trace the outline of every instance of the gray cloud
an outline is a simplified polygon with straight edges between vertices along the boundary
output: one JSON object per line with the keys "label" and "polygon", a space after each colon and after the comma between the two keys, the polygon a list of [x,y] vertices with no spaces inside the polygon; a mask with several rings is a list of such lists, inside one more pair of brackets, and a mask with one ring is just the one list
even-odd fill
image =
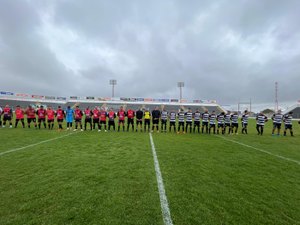
{"label": "gray cloud", "polygon": [[277,0],[255,1],[246,0],[233,3],[229,0],[209,1],[157,1],[143,2],[135,0],[131,1],[68,1],[2,1],[0,11],[0,63],[1,89],[15,91],[62,95],[89,95],[110,96],[109,79],[117,79],[116,95],[122,96],[169,97],[178,97],[179,92],[176,86],[177,81],[185,81],[184,97],[191,99],[216,99],[223,103],[235,103],[239,100],[247,100],[251,98],[257,102],[273,102],[275,81],[279,82],[279,96],[281,101],[294,101],[300,98],[297,89],[300,78],[298,74],[300,54],[300,26],[298,22],[300,18],[298,11],[300,4],[297,0],[281,1]]}

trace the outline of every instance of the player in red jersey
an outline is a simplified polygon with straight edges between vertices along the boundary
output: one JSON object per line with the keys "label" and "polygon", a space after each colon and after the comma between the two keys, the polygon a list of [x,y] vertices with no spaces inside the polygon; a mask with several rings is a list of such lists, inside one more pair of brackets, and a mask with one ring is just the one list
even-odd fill
{"label": "player in red jersey", "polygon": [[82,124],[82,119],[83,113],[80,109],[79,106],[76,106],[76,108],[74,112],[75,116],[75,127],[74,131],[78,131],[77,130],[79,124],[80,126],[81,131],[83,131]]}
{"label": "player in red jersey", "polygon": [[53,107],[49,106],[46,112],[47,116],[48,129],[51,130],[49,129],[53,129],[54,125],[55,111],[51,108]]}
{"label": "player in red jersey", "polygon": [[104,125],[104,129],[106,133],[107,131],[106,129],[107,115],[108,117],[107,113],[103,107],[102,106],[100,113],[100,132],[102,128],[102,125]]}
{"label": "player in red jersey", "polygon": [[132,131],[134,131],[134,123],[135,111],[134,111],[131,109],[129,109],[126,114],[127,118],[127,131],[129,131],[129,127],[131,123]]}
{"label": "player in red jersey", "polygon": [[42,104],[39,109],[38,109],[36,113],[38,116],[38,126],[40,130],[41,126],[42,121],[45,129],[46,127],[46,115],[47,113]]}
{"label": "player in red jersey", "polygon": [[93,114],[91,110],[90,111],[89,107],[87,107],[84,112],[85,116],[85,122],[84,127],[86,131],[87,123],[91,124],[90,125],[90,130],[92,130],[92,123],[91,118]]}
{"label": "player in red jersey", "polygon": [[96,125],[97,123],[98,131],[100,131],[99,120],[100,112],[98,108],[99,107],[95,107],[92,112],[93,122],[93,129],[96,129]]}
{"label": "player in red jersey", "polygon": [[35,128],[37,128],[36,119],[36,112],[34,108],[30,105],[29,105],[25,112],[25,113],[27,116],[27,120],[28,128],[30,128],[31,121],[32,123],[33,121]]}
{"label": "player in red jersey", "polygon": [[123,106],[121,106],[117,114],[118,118],[119,118],[118,125],[118,131],[120,131],[120,127],[122,124],[123,130],[124,132],[125,127],[124,123],[126,114],[123,108]]}
{"label": "player in red jersey", "polygon": [[61,106],[58,106],[58,108],[55,113],[57,120],[60,131],[61,130],[63,129],[62,124],[65,117],[65,113],[64,110],[62,110]]}
{"label": "player in red jersey", "polygon": [[0,105],[0,126],[2,126],[2,114],[3,110]]}
{"label": "player in red jersey", "polygon": [[108,114],[109,121],[108,122],[108,129],[110,132],[110,127],[113,126],[113,130],[115,131],[115,122],[116,114],[113,110],[113,108],[111,108]]}
{"label": "player in red jersey", "polygon": [[5,127],[6,123],[6,121],[8,121],[11,129],[12,127],[12,118],[13,114],[12,109],[8,106],[10,105],[6,105],[4,109],[3,110],[2,115],[3,113],[3,122],[2,127]]}
{"label": "player in red jersey", "polygon": [[23,109],[18,105],[17,104],[15,112],[16,116],[15,124],[15,128],[17,128],[19,120],[20,121],[21,121],[23,129],[24,127],[25,129],[24,119],[24,115],[25,113]]}

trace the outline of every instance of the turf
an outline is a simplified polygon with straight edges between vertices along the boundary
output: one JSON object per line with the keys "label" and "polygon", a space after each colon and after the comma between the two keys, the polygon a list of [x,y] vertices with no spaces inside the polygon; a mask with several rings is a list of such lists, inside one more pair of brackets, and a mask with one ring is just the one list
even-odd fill
{"label": "turf", "polygon": [[[0,224],[143,224],[163,224],[152,154],[148,133],[122,132],[111,132],[107,133],[92,131],[79,132],[48,130],[0,128],[1,144],[0,149]],[[248,135],[220,135],[192,134],[152,133],[164,182],[172,219],[174,224],[300,224],[300,164],[273,156],[278,155],[300,162],[300,126],[294,123],[295,137],[271,136],[271,123],[266,124],[265,134],[260,136],[256,134],[254,121],[250,121]],[[6,154],[1,154],[7,151],[58,137],[63,137]],[[271,155],[230,141],[242,143],[275,154]]]}

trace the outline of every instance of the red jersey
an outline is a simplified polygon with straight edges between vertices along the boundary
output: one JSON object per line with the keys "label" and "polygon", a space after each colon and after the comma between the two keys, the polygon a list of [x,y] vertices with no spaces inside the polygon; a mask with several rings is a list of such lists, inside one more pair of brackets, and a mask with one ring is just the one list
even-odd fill
{"label": "red jersey", "polygon": [[40,109],[42,108],[38,109],[37,114],[39,119],[45,119],[46,115],[46,110],[44,109]]}
{"label": "red jersey", "polygon": [[135,115],[135,112],[133,110],[129,110],[128,109],[127,114],[128,119],[133,119]]}
{"label": "red jersey", "polygon": [[90,118],[92,113],[90,109],[87,109],[84,111],[85,115],[86,118]]}
{"label": "red jersey", "polygon": [[53,109],[49,109],[48,108],[47,113],[48,120],[54,120],[55,114],[54,110]]}
{"label": "red jersey", "polygon": [[17,119],[24,119],[24,110],[20,108],[15,110],[16,118]]}
{"label": "red jersey", "polygon": [[125,117],[125,112],[126,111],[120,110],[118,113],[119,120],[124,121]]}
{"label": "red jersey", "polygon": [[61,120],[64,119],[64,115],[65,117],[64,112],[61,108],[60,108],[56,110],[56,113],[57,119]]}
{"label": "red jersey", "polygon": [[100,114],[100,121],[106,121],[107,114],[106,111],[101,111]]}
{"label": "red jersey", "polygon": [[5,107],[3,110],[4,117],[5,116],[12,116],[12,111],[10,107]]}
{"label": "red jersey", "polygon": [[26,111],[27,118],[31,119],[36,118],[35,115],[36,114],[35,109],[31,108],[28,108]]}
{"label": "red jersey", "polygon": [[99,119],[99,115],[100,111],[98,109],[94,109],[92,113],[93,113],[93,118],[95,119]]}
{"label": "red jersey", "polygon": [[75,109],[74,114],[75,112],[75,119],[82,119],[82,115],[83,115],[82,111],[79,109]]}
{"label": "red jersey", "polygon": [[110,111],[108,114],[109,120],[112,121],[114,120],[116,116],[115,113],[116,112]]}

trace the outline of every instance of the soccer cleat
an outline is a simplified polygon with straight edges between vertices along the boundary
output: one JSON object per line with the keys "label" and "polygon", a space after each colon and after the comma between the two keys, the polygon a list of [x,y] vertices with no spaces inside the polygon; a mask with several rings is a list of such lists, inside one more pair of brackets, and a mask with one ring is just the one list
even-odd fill
{"label": "soccer cleat", "polygon": [[81,131],[84,131],[82,128]]}
{"label": "soccer cleat", "polygon": [[72,131],[77,131],[77,129],[75,129]]}
{"label": "soccer cleat", "polygon": [[12,128],[12,125],[10,125],[9,128]]}

